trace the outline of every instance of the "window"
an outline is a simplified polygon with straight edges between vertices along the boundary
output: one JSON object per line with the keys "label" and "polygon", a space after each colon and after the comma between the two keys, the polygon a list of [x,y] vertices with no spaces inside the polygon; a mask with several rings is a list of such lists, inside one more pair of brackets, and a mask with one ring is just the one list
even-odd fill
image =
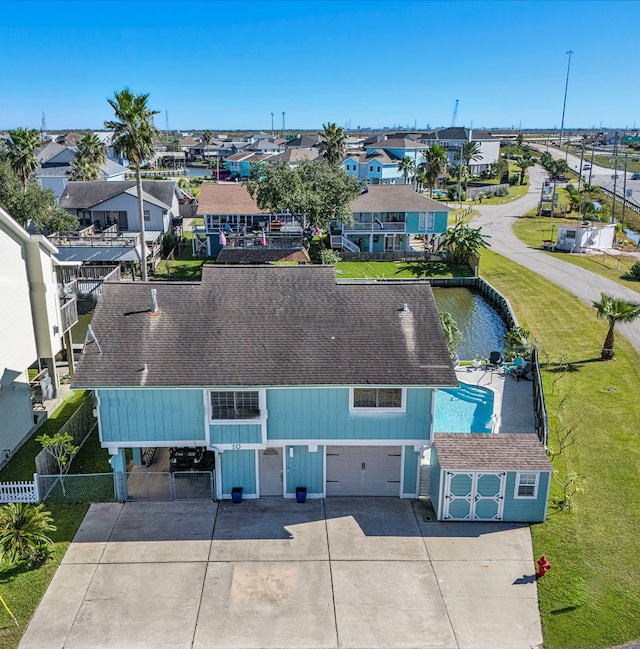
{"label": "window", "polygon": [[537,498],[538,480],[539,474],[535,473],[517,473],[515,496],[517,498]]}
{"label": "window", "polygon": [[148,210],[144,210],[144,221],[150,221],[150,211]]}
{"label": "window", "polygon": [[425,231],[426,230],[433,230],[434,226],[435,212],[419,212],[419,230]]}
{"label": "window", "polygon": [[371,164],[369,167],[369,171],[372,172],[373,172],[373,167]]}
{"label": "window", "polygon": [[377,168],[377,169],[378,174],[381,170],[381,168],[379,165]]}
{"label": "window", "polygon": [[370,408],[399,410],[403,408],[403,392],[401,388],[354,388],[352,402],[354,409],[366,409]]}
{"label": "window", "polygon": [[260,419],[259,391],[216,391],[210,393],[212,419],[217,420]]}

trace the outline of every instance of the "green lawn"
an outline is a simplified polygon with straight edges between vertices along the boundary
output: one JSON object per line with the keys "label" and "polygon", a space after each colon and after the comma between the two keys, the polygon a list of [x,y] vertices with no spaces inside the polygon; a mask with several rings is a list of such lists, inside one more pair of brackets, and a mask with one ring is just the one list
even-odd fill
{"label": "green lawn", "polygon": [[[0,608],[0,649],[13,649],[17,646],[28,623],[46,590],[88,508],[86,504],[66,505],[47,502],[46,507],[52,514],[57,530],[51,534],[54,545],[54,554],[42,567],[28,570],[25,566],[11,566],[0,562],[0,574],[1,594],[21,626],[15,627],[4,608]],[[84,391],[75,391],[62,405],[14,455],[7,466],[0,473],[0,481],[32,481],[35,468],[34,459],[43,447],[34,439],[42,433],[55,434],[77,409],[87,395]],[[71,472],[80,473],[91,469],[109,471],[108,452],[100,448],[96,431],[85,444],[71,466]]]}
{"label": "green lawn", "polygon": [[[561,397],[567,397],[561,420],[564,426],[576,426],[575,443],[553,462],[562,476],[573,470],[585,478],[585,491],[574,498],[574,513],[558,512],[551,507],[546,523],[531,526],[535,557],[545,554],[554,567],[538,584],[546,649],[587,649],[612,646],[640,638],[640,537],[637,518],[640,506],[640,410],[637,406],[637,389],[640,384],[640,356],[622,336],[617,335],[615,361],[599,361],[599,352],[606,333],[605,324],[597,319],[594,310],[556,285],[488,250],[482,250],[480,273],[510,300],[522,325],[529,327],[539,346],[544,363],[543,378],[549,413],[554,418]],[[557,448],[552,434],[549,445]],[[551,494],[559,493],[555,484]]]}
{"label": "green lawn", "polygon": [[442,262],[340,262],[335,265],[336,270],[343,271],[336,276],[341,279],[356,278],[366,278],[370,279],[389,278],[445,277],[472,276],[472,271],[468,266],[449,264]]}
{"label": "green lawn", "polygon": [[[622,255],[581,255],[547,251],[547,254],[559,256],[563,261],[579,266],[599,275],[616,282],[640,293],[640,282],[636,282],[622,279],[621,276],[628,271],[637,260],[633,257]],[[516,236],[532,248],[541,248],[544,239],[557,239],[557,225],[575,224],[576,218],[567,219],[546,217],[522,217],[515,222],[513,228]]]}

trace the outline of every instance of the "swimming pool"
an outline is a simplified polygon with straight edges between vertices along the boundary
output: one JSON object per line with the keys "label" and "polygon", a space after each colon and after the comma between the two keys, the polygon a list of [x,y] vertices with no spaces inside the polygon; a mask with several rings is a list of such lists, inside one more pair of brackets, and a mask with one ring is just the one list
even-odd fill
{"label": "swimming pool", "polygon": [[494,412],[494,392],[490,389],[461,382],[459,388],[443,388],[438,390],[435,397],[434,432],[439,433],[449,433],[453,432],[468,433],[491,433],[495,423]]}

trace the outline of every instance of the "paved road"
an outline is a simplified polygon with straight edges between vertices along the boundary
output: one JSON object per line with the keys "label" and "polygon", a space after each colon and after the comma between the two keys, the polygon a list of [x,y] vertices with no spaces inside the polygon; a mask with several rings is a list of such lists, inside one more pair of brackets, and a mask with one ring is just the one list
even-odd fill
{"label": "paved road", "polygon": [[[527,195],[513,202],[494,206],[481,206],[477,208],[480,213],[472,222],[473,227],[481,226],[484,233],[491,236],[490,244],[492,249],[513,261],[541,275],[574,294],[588,304],[600,298],[600,293],[604,292],[636,303],[640,302],[639,294],[610,280],[562,260],[562,254],[549,254],[540,250],[532,249],[518,239],[513,232],[512,226],[517,217],[523,215],[537,204],[546,173],[541,167],[537,166],[530,169],[530,188]],[[615,329],[627,337],[635,348],[640,352],[640,319],[632,323],[620,325]]]}
{"label": "paved road", "polygon": [[[590,165],[591,155],[585,155],[583,162],[583,178],[587,181],[591,180],[591,184],[596,185],[613,192],[615,187],[615,192],[619,198],[623,197],[625,186],[624,180],[625,174],[624,169],[619,168],[617,171],[618,177],[617,181],[613,181],[614,170],[594,164],[591,170],[585,170],[584,165]],[[530,145],[541,152],[548,151],[554,159],[566,159],[571,169],[578,172],[580,168],[580,157],[572,154],[566,155],[566,152],[554,147],[548,147],[537,144]],[[640,180],[631,180],[632,172],[627,172],[626,190],[632,190],[632,195],[627,197],[629,201],[635,203],[636,205],[640,204]],[[616,215],[619,219],[623,207],[620,204],[616,210]],[[638,155],[636,151],[634,158]]]}

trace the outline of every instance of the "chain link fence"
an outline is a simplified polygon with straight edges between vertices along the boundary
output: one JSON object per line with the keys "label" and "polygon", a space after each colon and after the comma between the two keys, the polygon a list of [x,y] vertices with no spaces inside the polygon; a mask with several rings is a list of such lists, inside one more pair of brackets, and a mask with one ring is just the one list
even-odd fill
{"label": "chain link fence", "polygon": [[208,471],[162,472],[135,471],[128,474],[127,484],[129,500],[144,501],[160,501],[210,499],[215,498],[215,487],[214,472]]}
{"label": "chain link fence", "polygon": [[71,474],[63,476],[57,475],[37,475],[38,489],[41,501],[45,501],[61,503],[80,503],[111,502],[115,501],[114,478],[114,473],[102,473],[98,474]]}

